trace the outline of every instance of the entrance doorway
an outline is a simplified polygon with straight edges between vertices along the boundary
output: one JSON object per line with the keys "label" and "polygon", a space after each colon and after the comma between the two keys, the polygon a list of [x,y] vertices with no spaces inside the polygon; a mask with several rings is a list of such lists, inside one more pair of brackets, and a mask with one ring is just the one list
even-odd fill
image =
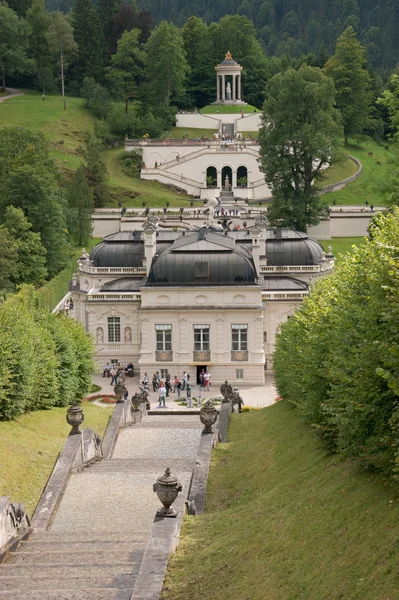
{"label": "entrance doorway", "polygon": [[[232,171],[231,167],[227,166],[224,166],[222,170],[222,187],[224,191],[231,191],[232,189]],[[228,183],[227,185],[227,181],[228,179]]]}
{"label": "entrance doorway", "polygon": [[202,371],[206,372],[207,368],[207,365],[202,365],[200,366],[196,366],[196,381],[197,385],[200,385],[201,383],[200,375]]}

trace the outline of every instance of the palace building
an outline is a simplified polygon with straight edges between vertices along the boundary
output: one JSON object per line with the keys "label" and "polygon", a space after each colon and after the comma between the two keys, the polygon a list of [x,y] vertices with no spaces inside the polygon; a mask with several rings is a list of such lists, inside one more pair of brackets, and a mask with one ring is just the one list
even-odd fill
{"label": "palace building", "polygon": [[96,343],[98,365],[102,366],[109,360],[125,363],[132,361],[143,377],[145,371],[149,375],[158,370],[163,377],[167,372],[173,377],[187,370],[194,381],[201,369],[208,367],[215,383],[226,380],[250,384],[262,384],[266,373],[272,369],[272,357],[275,339],[281,324],[290,316],[306,295],[312,280],[327,274],[333,269],[334,259],[331,253],[326,256],[320,244],[306,234],[287,229],[268,229],[265,219],[261,217],[249,229],[234,231],[224,230],[210,218],[209,224],[189,231],[160,230],[157,217],[150,217],[140,230],[119,232],[108,236],[88,254],[83,252],[71,289],[74,306],[73,314],[93,336]]}

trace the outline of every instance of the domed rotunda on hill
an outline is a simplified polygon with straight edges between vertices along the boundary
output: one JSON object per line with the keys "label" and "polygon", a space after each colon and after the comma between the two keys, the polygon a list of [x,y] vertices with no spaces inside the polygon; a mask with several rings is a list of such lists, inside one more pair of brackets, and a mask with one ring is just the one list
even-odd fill
{"label": "domed rotunda on hill", "polygon": [[160,371],[161,375],[181,375],[185,370],[195,380],[203,368],[208,367],[215,383],[226,380],[251,384],[263,383],[266,372],[271,370],[275,337],[282,323],[290,316],[306,295],[312,280],[332,271],[335,257],[325,254],[320,244],[306,234],[287,229],[279,230],[269,229],[261,218],[247,230],[223,231],[220,226],[208,225],[187,232],[158,229],[158,219],[150,217],[141,230],[120,232],[108,236],[88,254],[82,255],[77,273],[72,282],[72,295],[75,308],[74,315],[95,338],[98,364],[102,367],[108,360],[125,363],[132,361],[142,375]]}

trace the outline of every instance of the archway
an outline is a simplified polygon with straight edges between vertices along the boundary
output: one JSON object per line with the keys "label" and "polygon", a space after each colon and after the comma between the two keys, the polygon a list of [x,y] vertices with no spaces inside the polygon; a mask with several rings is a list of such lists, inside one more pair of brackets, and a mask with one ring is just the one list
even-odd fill
{"label": "archway", "polygon": [[[232,168],[228,166],[226,166],[222,168],[222,186],[223,190],[227,191],[231,191],[232,187]],[[228,183],[227,185],[227,181],[228,179]]]}
{"label": "archway", "polygon": [[247,187],[248,185],[248,171],[247,167],[243,166],[239,166],[237,170],[237,183],[238,187]]}
{"label": "archway", "polygon": [[206,182],[207,188],[211,188],[216,187],[217,183],[217,171],[216,167],[212,166],[211,166],[207,168],[206,173]]}

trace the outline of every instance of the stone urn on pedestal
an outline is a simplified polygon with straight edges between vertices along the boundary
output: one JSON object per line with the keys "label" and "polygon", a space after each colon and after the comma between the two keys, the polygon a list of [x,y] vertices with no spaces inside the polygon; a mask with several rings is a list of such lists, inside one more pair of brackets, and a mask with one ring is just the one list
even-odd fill
{"label": "stone urn on pedestal", "polygon": [[118,381],[116,385],[114,387],[114,393],[117,398],[117,403],[121,403],[124,402],[123,397],[125,393],[126,390],[125,387],[121,381]]}
{"label": "stone urn on pedestal", "polygon": [[66,421],[67,419],[68,424],[72,426],[72,429],[69,435],[82,434],[78,427],[83,423],[84,419],[84,414],[82,409],[79,405],[70,406],[67,410]]}
{"label": "stone urn on pedestal", "polygon": [[209,400],[202,405],[200,412],[200,419],[201,423],[205,426],[203,432],[204,433],[213,433],[212,427],[216,422],[218,417],[218,413],[215,407],[212,402]]}
{"label": "stone urn on pedestal", "polygon": [[172,475],[169,466],[166,470],[164,475],[159,477],[153,485],[153,491],[156,492],[159,499],[164,506],[156,512],[156,517],[176,517],[178,512],[170,507],[177,498],[178,493],[182,491],[182,485],[178,481],[176,476]]}

